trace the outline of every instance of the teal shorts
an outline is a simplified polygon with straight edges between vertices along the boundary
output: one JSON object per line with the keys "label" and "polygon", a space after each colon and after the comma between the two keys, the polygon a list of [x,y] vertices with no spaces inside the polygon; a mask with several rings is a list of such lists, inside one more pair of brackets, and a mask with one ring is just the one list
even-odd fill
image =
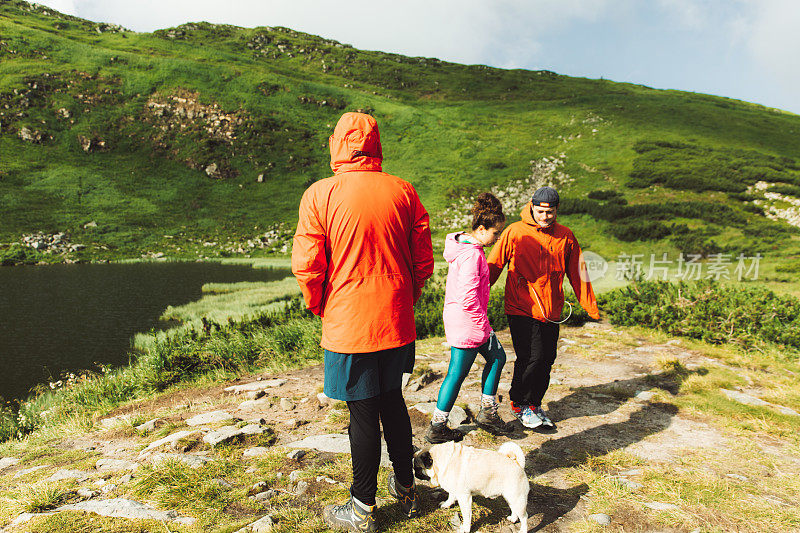
{"label": "teal shorts", "polygon": [[411,373],[415,362],[415,342],[400,347],[368,353],[345,354],[324,350],[324,394],[330,398],[343,401],[354,401],[368,399],[402,387],[402,373]]}

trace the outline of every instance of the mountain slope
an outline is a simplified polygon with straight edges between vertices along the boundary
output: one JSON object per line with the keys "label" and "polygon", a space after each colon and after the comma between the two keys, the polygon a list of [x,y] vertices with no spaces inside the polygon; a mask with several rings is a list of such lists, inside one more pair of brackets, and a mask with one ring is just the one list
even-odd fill
{"label": "mountain slope", "polygon": [[438,235],[463,224],[464,207],[473,193],[495,187],[512,217],[536,184],[554,183],[565,198],[560,214],[586,246],[608,257],[623,251],[762,253],[791,259],[799,250],[797,230],[780,217],[799,223],[793,201],[800,196],[800,116],[720,97],[563,76],[545,71],[506,70],[357,50],[347,45],[283,28],[244,28],[196,22],[147,34],[79,19],[17,0],[0,1],[0,242],[15,242],[25,233],[66,231],[72,241],[87,244],[83,257],[128,257],[155,250],[178,256],[280,252],[293,229],[299,197],[310,182],[330,175],[326,140],[342,111],[361,110],[375,114],[381,128],[386,170],[411,180],[431,213]]}

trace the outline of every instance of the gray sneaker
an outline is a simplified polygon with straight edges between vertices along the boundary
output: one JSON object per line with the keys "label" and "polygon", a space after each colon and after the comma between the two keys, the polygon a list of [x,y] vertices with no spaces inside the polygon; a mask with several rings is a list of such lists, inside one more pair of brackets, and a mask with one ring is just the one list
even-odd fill
{"label": "gray sneaker", "polygon": [[483,429],[493,434],[507,434],[508,432],[507,425],[497,413],[497,405],[490,407],[482,406],[475,419],[476,424]]}
{"label": "gray sneaker", "polygon": [[323,513],[323,518],[326,524],[333,529],[341,529],[351,531],[358,533],[373,533],[376,531],[373,513],[375,506],[365,507],[358,503],[351,497],[347,502],[341,505],[330,505],[324,508]]}
{"label": "gray sneaker", "polygon": [[550,419],[541,407],[537,407],[531,406],[530,408],[534,415],[536,415],[542,423],[541,425],[547,428],[555,428],[555,425]]}

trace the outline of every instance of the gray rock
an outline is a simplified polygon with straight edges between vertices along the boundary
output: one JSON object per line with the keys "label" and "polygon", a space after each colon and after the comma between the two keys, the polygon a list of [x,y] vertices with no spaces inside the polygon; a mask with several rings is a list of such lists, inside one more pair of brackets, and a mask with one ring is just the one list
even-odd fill
{"label": "gray rock", "polygon": [[230,484],[230,483],[223,479],[216,478],[211,480],[211,483],[223,489],[230,489],[234,487]]}
{"label": "gray rock", "polygon": [[267,501],[277,496],[278,492],[272,489],[269,489],[262,492],[260,492],[251,497],[253,499],[257,501]]}
{"label": "gray rock", "polygon": [[746,482],[750,480],[746,477],[741,475],[735,474],[729,474],[731,473],[725,475],[728,477],[742,482]]}
{"label": "gray rock", "polygon": [[104,472],[113,472],[129,470],[131,471],[135,471],[140,467],[139,463],[125,460],[109,458],[100,458],[94,467],[99,471]]}
{"label": "gray rock", "polygon": [[768,402],[741,392],[724,389],[719,390],[727,397],[732,400],[746,405],[754,406],[767,407],[771,405]]}
{"label": "gray rock", "polygon": [[269,533],[273,528],[274,524],[272,519],[268,514],[258,520],[246,526],[235,532],[236,533]]}
{"label": "gray rock", "polygon": [[305,480],[300,480],[294,489],[294,493],[297,495],[303,495],[308,490],[309,486],[308,482],[304,481]]}
{"label": "gray rock", "polygon": [[266,447],[255,447],[247,449],[243,453],[243,458],[257,457],[265,455],[269,453],[270,449]]}
{"label": "gray rock", "polygon": [[226,442],[243,435],[254,435],[263,433],[266,430],[257,424],[251,424],[241,428],[237,428],[233,426],[224,427],[214,431],[210,432],[203,437],[203,441],[213,447],[221,443]]}
{"label": "gray rock", "polygon": [[[350,444],[348,435],[342,434],[327,434],[325,435],[316,435],[307,437],[301,440],[285,444],[290,448],[303,448],[332,453],[343,453],[350,454]],[[390,466],[390,463],[387,452],[385,442],[381,441],[381,466]]]}
{"label": "gray rock", "polygon": [[200,434],[200,430],[186,430],[174,433],[161,439],[156,440],[150,444],[142,451],[140,455],[167,444],[174,445],[177,441]]}
{"label": "gray rock", "polygon": [[35,517],[46,516],[54,514],[53,512],[48,512],[46,513],[23,513],[16,517],[11,523],[7,525],[5,529],[1,530],[0,531],[5,531],[3,532],[11,531],[19,525],[26,523]]}
{"label": "gray rock", "polygon": [[14,480],[28,475],[42,469],[47,467],[43,465],[21,470],[15,473]]}
{"label": "gray rock", "polygon": [[127,425],[131,425],[131,415],[119,415],[121,416],[112,417],[100,420],[100,423],[103,428],[107,430],[118,426]]}
{"label": "gray rock", "polygon": [[295,409],[295,404],[290,399],[286,398],[281,398],[280,401],[280,406],[282,410],[289,411]]}
{"label": "gray rock", "polygon": [[102,516],[120,518],[144,520],[174,521],[180,516],[174,511],[159,511],[145,504],[132,500],[121,498],[114,498],[114,499],[86,501],[62,506],[56,509],[56,511],[83,511],[97,514]]}
{"label": "gray rock", "polygon": [[117,485],[109,483],[104,485],[101,488],[102,493],[107,494],[114,491],[117,487]]}
{"label": "gray rock", "polygon": [[263,380],[241,385],[230,386],[224,389],[227,392],[239,394],[260,390],[266,390],[270,388],[278,387],[286,383],[287,379],[271,379],[269,380]]}
{"label": "gray rock", "polygon": [[300,460],[301,459],[306,455],[307,455],[308,451],[303,449],[296,449],[287,453],[286,457],[290,459],[296,460]]}
{"label": "gray rock", "polygon": [[642,475],[642,470],[640,469],[632,469],[624,471],[623,471],[619,473],[619,476],[625,477],[632,476],[638,476]]}
{"label": "gray rock", "polygon": [[606,514],[599,513],[595,514],[589,515],[588,519],[600,525],[607,526],[611,525],[611,517]]}
{"label": "gray rock", "polygon": [[331,399],[324,394],[324,392],[322,392],[317,394],[317,399],[321,407],[322,406],[326,406],[330,404],[331,403]]}
{"label": "gray rock", "polygon": [[628,490],[633,491],[637,491],[643,488],[643,485],[633,481],[629,480],[623,480],[622,483]]}
{"label": "gray rock", "polygon": [[90,499],[100,494],[100,491],[96,491],[84,488],[79,488],[76,493],[79,497],[87,499]]}
{"label": "gray rock", "polygon": [[213,424],[218,424],[233,421],[234,417],[228,413],[223,411],[218,410],[197,415],[185,421],[188,426],[199,426]]}
{"label": "gray rock", "polygon": [[155,430],[157,426],[161,419],[160,418],[156,418],[145,422],[135,427],[136,430],[144,432],[151,432]]}
{"label": "gray rock", "polygon": [[676,510],[680,508],[677,505],[669,503],[657,502],[644,502],[645,507],[654,510],[661,511]]}
{"label": "gray rock", "polygon": [[337,482],[333,479],[327,476],[318,476],[314,479],[318,482],[323,482],[331,484],[336,484]]}
{"label": "gray rock", "polygon": [[650,391],[640,391],[635,394],[635,398],[641,401],[649,401],[651,400],[655,397],[655,393]]}
{"label": "gray rock", "polygon": [[[454,405],[449,415],[448,421],[448,425],[454,428],[466,421],[468,417],[464,409],[459,406]],[[434,401],[429,403],[419,404],[414,405],[413,407],[422,413],[432,415],[434,411],[436,404]]]}
{"label": "gray rock", "polygon": [[250,400],[246,400],[239,404],[239,410],[251,410],[268,409],[272,405],[271,401],[267,398],[261,398],[263,399]]}
{"label": "gray rock", "polygon": [[263,390],[258,390],[254,391],[250,391],[246,393],[246,395],[249,400],[256,400],[264,396],[265,396],[266,392]]}
{"label": "gray rock", "polygon": [[773,404],[773,407],[779,411],[781,413],[785,415],[794,416],[800,416],[800,413],[791,409],[787,407],[775,404]]}
{"label": "gray rock", "polygon": [[132,480],[133,476],[133,475],[129,473],[124,475],[119,478],[119,482],[120,484],[124,484],[128,483]]}
{"label": "gray rock", "polygon": [[84,481],[89,478],[89,473],[84,471],[77,470],[61,469],[52,475],[48,480],[53,481],[67,480],[72,479],[80,481]]}
{"label": "gray rock", "polygon": [[170,461],[178,461],[183,463],[191,468],[196,469],[208,463],[211,459],[202,456],[165,453],[157,453],[152,458],[152,464],[155,469],[159,464]]}

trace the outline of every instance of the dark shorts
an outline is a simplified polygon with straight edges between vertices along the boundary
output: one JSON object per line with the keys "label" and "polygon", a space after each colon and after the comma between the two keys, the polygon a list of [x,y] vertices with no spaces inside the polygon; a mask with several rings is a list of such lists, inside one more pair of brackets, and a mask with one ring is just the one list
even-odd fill
{"label": "dark shorts", "polygon": [[343,401],[354,401],[368,399],[401,387],[403,373],[411,373],[415,362],[415,342],[396,348],[367,353],[345,354],[324,350],[324,394],[330,398]]}

